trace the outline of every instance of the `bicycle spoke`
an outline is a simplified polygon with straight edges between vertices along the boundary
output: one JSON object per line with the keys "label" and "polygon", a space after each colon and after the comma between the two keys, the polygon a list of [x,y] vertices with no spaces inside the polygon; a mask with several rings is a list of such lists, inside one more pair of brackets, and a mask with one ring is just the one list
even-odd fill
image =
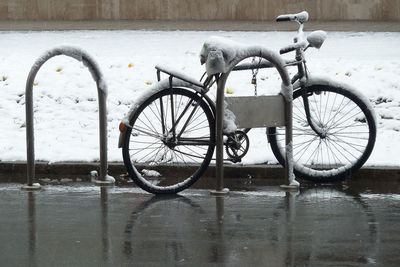
{"label": "bicycle spoke", "polygon": [[[337,128],[335,127],[337,126],[343,123],[343,122],[347,122],[350,118],[355,117],[360,114],[362,113],[361,109],[360,111],[357,112],[359,113],[353,114],[349,112],[334,124],[333,123],[332,121],[331,127],[330,125],[327,129],[329,130],[333,128]],[[356,108],[358,107],[354,107],[353,110]],[[347,118],[346,115],[349,115]]]}
{"label": "bicycle spoke", "polygon": [[350,146],[361,153],[364,151],[359,149],[358,150],[357,146],[360,147],[364,147],[364,145],[361,145],[356,143],[346,142],[345,140],[337,138],[338,137],[333,136],[329,138],[335,137],[335,141],[340,142],[346,144]]}
{"label": "bicycle spoke", "polygon": [[153,133],[146,131],[148,130],[142,129],[140,128],[142,127],[136,126],[133,128],[131,129],[134,130],[138,132],[143,133],[151,137],[153,137],[157,139],[160,139],[160,136]]}
{"label": "bicycle spoke", "polygon": [[298,161],[302,158],[305,153],[310,147],[313,141],[317,140],[318,138],[319,137],[315,137],[314,139],[309,142],[308,141],[308,145],[301,149],[298,149],[298,151],[294,156],[294,157],[299,153],[302,151],[303,151],[303,152],[298,159],[299,160],[295,160]]}

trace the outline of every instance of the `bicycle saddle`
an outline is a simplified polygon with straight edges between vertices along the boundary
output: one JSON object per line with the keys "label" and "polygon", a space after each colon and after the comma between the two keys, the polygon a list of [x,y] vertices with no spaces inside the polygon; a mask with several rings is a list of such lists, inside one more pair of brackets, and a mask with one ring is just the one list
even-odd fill
{"label": "bicycle saddle", "polygon": [[309,15],[307,11],[302,11],[302,12],[295,14],[291,14],[279,15],[276,20],[277,22],[286,21],[296,21],[301,24],[302,24],[307,21],[308,21]]}
{"label": "bicycle saddle", "polygon": [[206,64],[206,70],[208,75],[212,75],[218,73],[226,73],[230,69],[232,62],[236,59],[239,50],[244,46],[235,42],[225,38],[216,36],[212,36],[205,41],[203,45],[202,49],[200,53],[200,58],[201,64]]}

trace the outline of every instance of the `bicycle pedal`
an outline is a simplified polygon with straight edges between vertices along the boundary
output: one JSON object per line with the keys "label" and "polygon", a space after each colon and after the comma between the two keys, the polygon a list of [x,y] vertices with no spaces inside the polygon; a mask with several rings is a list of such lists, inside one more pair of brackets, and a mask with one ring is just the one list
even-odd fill
{"label": "bicycle pedal", "polygon": [[231,161],[233,163],[240,163],[241,162],[241,158],[228,158],[227,160]]}

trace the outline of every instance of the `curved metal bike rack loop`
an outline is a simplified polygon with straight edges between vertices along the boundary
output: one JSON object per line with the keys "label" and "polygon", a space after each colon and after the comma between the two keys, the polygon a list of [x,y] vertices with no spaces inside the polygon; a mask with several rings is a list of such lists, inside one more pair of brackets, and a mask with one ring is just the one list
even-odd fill
{"label": "curved metal bike rack loop", "polygon": [[[247,58],[257,56],[265,59],[272,63],[279,73],[284,87],[291,87],[291,80],[284,66],[284,62],[279,55],[263,47],[251,47],[248,53],[244,53],[233,61],[235,62],[230,63],[231,68],[226,73],[222,73],[219,78],[217,86],[216,109],[216,168],[217,186],[216,191],[212,191],[211,193],[216,195],[221,194],[226,194],[230,190],[225,190],[223,184],[223,145],[223,137],[224,91],[227,79],[232,70],[238,63]],[[285,97],[285,141],[286,145],[290,144],[292,140],[292,100]],[[289,177],[293,177],[293,167],[286,163],[285,168],[285,177],[286,181],[289,181]],[[290,153],[286,153],[286,162],[292,162],[291,155]]]}
{"label": "curved metal bike rack loop", "polygon": [[112,181],[106,180],[108,167],[107,160],[107,128],[106,109],[107,88],[100,70],[95,60],[86,52],[78,48],[74,47],[62,46],[64,47],[57,47],[48,51],[38,59],[36,61],[32,67],[28,76],[26,86],[26,130],[27,152],[27,185],[22,188],[25,189],[38,189],[41,187],[33,185],[35,174],[34,136],[34,123],[33,100],[33,85],[36,75],[43,64],[48,60],[56,56],[63,55],[74,58],[83,63],[89,70],[97,85],[99,108],[100,159],[100,169],[99,180],[95,183],[102,184],[112,184]]}

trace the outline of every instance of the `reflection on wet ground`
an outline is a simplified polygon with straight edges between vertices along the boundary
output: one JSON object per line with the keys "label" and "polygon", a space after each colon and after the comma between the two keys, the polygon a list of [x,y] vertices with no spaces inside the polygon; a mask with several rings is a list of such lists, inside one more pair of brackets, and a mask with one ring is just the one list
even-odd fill
{"label": "reflection on wet ground", "polygon": [[0,261],[3,266],[52,266],[145,265],[156,266],[173,265],[279,266],[312,265],[354,266],[363,265],[399,266],[400,260],[398,249],[400,242],[400,190],[398,183],[382,185],[368,185],[355,182],[330,185],[303,185],[299,191],[286,192],[274,185],[230,186],[237,189],[225,197],[213,197],[205,189],[190,189],[177,196],[160,197],[147,194],[137,188],[125,187],[96,187],[89,183],[73,183],[63,185],[47,185],[39,192],[23,192],[18,184],[0,184]]}

